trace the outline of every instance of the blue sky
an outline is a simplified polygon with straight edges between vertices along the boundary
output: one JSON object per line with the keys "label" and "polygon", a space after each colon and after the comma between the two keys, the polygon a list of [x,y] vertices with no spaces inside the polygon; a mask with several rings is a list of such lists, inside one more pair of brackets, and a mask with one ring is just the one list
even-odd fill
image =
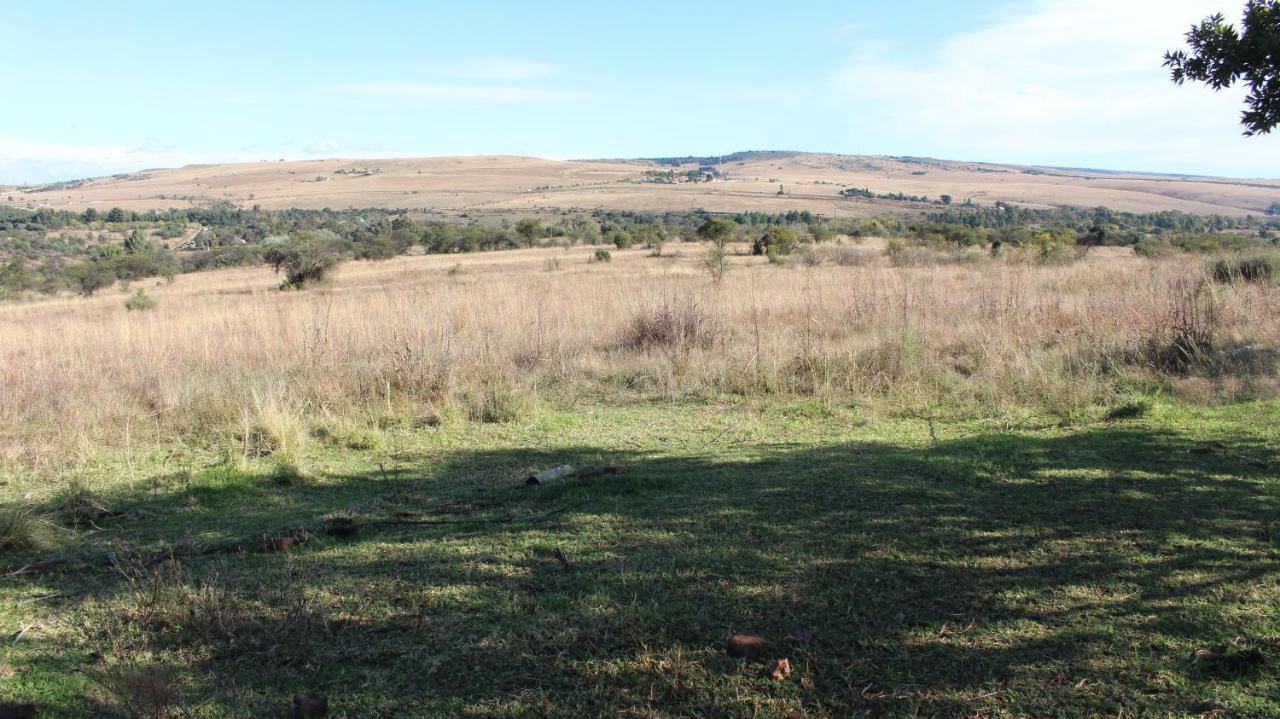
{"label": "blue sky", "polygon": [[1238,17],[1241,0],[1070,0],[918,2],[480,2],[90,2],[50,0],[5,8],[0,58],[6,101],[0,108],[0,182],[42,181],[205,161],[470,154],[519,154],[558,158],[715,154],[747,149],[786,149],[1271,177],[1280,165],[1280,137],[1241,138],[1238,123],[1241,93],[1172,86],[1160,65],[1162,51],[1177,46],[1188,25],[1214,11]]}

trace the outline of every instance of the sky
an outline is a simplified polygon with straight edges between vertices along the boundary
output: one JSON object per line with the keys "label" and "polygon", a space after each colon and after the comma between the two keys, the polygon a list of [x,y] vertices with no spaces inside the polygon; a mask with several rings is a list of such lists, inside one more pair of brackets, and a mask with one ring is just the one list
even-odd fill
{"label": "sky", "polygon": [[1243,0],[814,1],[495,2],[224,0],[214,3],[48,0],[8,4],[0,18],[0,183],[43,182],[202,162],[491,154],[531,155],[556,159],[710,155],[746,150],[793,150],[1250,177],[1280,177],[1280,136],[1242,137],[1239,119],[1244,91],[1173,85],[1161,60],[1194,22],[1217,11],[1238,23]]}

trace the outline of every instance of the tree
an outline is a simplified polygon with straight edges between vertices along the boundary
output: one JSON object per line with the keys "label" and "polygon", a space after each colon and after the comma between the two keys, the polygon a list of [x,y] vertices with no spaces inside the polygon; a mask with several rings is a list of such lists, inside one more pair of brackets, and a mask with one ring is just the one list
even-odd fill
{"label": "tree", "polygon": [[702,239],[721,245],[728,241],[737,231],[737,224],[726,218],[710,218],[696,230],[697,235]]}
{"label": "tree", "polygon": [[515,232],[519,235],[526,246],[533,246],[535,240],[543,237],[543,228],[541,224],[537,219],[529,218],[525,218],[517,222],[515,226]]}
{"label": "tree", "polygon": [[1210,15],[1184,35],[1191,51],[1177,50],[1165,53],[1165,66],[1170,67],[1173,82],[1180,85],[1188,80],[1202,82],[1216,90],[1230,87],[1243,78],[1250,89],[1241,121],[1247,136],[1269,133],[1280,121],[1280,0],[1249,0],[1245,7],[1241,31],[1226,23],[1222,14]]}
{"label": "tree", "polygon": [[783,227],[771,227],[760,237],[753,242],[752,255],[768,255],[773,256],[788,255],[797,248],[798,242],[796,235],[791,229]]}
{"label": "tree", "polygon": [[126,252],[137,254],[151,254],[157,251],[158,247],[154,241],[148,239],[142,229],[134,229],[124,241],[124,248]]}
{"label": "tree", "polygon": [[283,272],[286,277],[281,289],[300,289],[310,285],[324,283],[329,279],[331,272],[349,256],[351,251],[350,243],[329,230],[309,231],[296,232],[288,241],[275,245],[264,254],[264,258],[278,272]]}
{"label": "tree", "polygon": [[81,293],[87,297],[92,296],[97,291],[115,283],[117,279],[116,274],[98,261],[89,261],[70,267],[66,272],[67,276],[77,285]]}

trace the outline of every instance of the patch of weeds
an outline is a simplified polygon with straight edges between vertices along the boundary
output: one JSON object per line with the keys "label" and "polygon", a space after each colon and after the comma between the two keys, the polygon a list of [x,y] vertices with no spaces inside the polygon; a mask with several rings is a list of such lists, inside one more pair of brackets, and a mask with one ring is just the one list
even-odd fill
{"label": "patch of weeds", "polygon": [[153,664],[131,664],[119,667],[107,675],[103,684],[115,700],[123,715],[151,719],[162,719],[170,714],[170,708],[180,699],[174,671],[170,666]]}
{"label": "patch of weeds", "polygon": [[49,518],[32,507],[23,503],[0,508],[0,550],[42,550],[51,548],[57,541],[57,529]]}
{"label": "patch of weeds", "polygon": [[1280,255],[1256,255],[1220,259],[1213,264],[1210,271],[1214,280],[1220,283],[1247,282],[1256,283],[1267,282],[1280,277]]}
{"label": "patch of weeds", "polygon": [[1109,409],[1104,416],[1104,419],[1109,422],[1127,420],[1140,418],[1148,414],[1152,407],[1150,402],[1146,400],[1134,400],[1121,403]]}
{"label": "patch of weeds", "polygon": [[64,525],[73,528],[88,524],[111,514],[111,510],[106,500],[90,490],[82,478],[77,477],[68,481],[67,485],[54,498],[54,511],[59,521]]}
{"label": "patch of weeds", "polygon": [[469,416],[474,421],[497,424],[516,421],[530,412],[530,402],[527,396],[514,384],[504,378],[493,378],[484,382],[469,395]]}
{"label": "patch of weeds", "polygon": [[385,438],[381,431],[374,428],[340,420],[334,419],[315,429],[314,435],[333,446],[362,451],[372,451],[382,449],[385,445]]}
{"label": "patch of weeds", "polygon": [[271,482],[280,486],[294,486],[304,483],[307,478],[302,468],[294,461],[279,457],[272,465],[267,477]]}
{"label": "patch of weeds", "polygon": [[721,333],[720,323],[704,305],[691,295],[687,295],[679,300],[665,300],[655,308],[637,313],[633,316],[624,331],[623,344],[630,349],[643,350],[657,347],[680,348],[706,348],[712,346]]}

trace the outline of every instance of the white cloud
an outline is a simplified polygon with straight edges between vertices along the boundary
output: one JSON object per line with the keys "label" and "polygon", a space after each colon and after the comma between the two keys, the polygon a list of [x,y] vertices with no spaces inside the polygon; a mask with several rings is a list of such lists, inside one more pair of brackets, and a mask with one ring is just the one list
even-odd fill
{"label": "white cloud", "polygon": [[1179,46],[1183,35],[1194,22],[1221,9],[1215,0],[1042,0],[1012,6],[982,29],[953,36],[938,47],[935,58],[923,61],[898,58],[873,40],[833,75],[832,84],[843,96],[866,101],[882,114],[873,120],[904,128],[930,147],[943,147],[972,159],[1105,165],[1140,163],[1136,169],[1236,172],[1244,174],[1274,174],[1280,162],[1280,142],[1273,138],[1242,138],[1238,121],[1244,93],[1235,90],[1218,93],[1196,86],[1174,87],[1162,62],[1163,51]]}

